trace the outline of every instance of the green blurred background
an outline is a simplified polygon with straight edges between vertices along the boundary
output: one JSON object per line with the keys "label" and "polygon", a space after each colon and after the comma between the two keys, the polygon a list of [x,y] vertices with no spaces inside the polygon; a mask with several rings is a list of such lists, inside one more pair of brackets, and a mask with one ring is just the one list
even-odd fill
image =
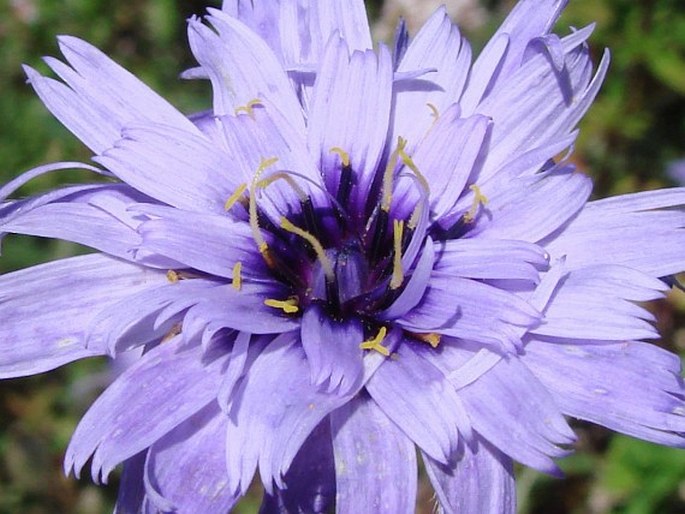
{"label": "green blurred background", "polygon": [[[193,65],[185,40],[185,18],[203,12],[208,2],[189,0],[0,0],[0,184],[35,165],[60,160],[88,161],[90,152],[49,115],[25,81],[20,64],[26,63],[46,72],[39,56],[58,54],[55,35],[65,33],[85,38],[122,63],[187,114],[209,106],[209,89],[207,83],[178,81],[178,73]],[[685,157],[685,3],[681,0],[572,0],[559,25],[561,32],[595,21],[598,25],[590,44],[597,58],[605,46],[612,50],[612,66],[601,95],[581,126],[581,136],[574,157],[580,168],[594,178],[598,196],[674,185],[664,171],[671,161]],[[65,479],[61,470],[62,455],[77,421],[107,380],[107,364],[97,360],[74,364],[41,376],[4,382],[0,388],[0,514],[51,513],[97,514],[110,512],[116,492],[116,475],[108,487],[95,487],[87,480]],[[561,481],[524,469],[517,470],[521,514],[673,514],[685,512],[685,453],[614,435],[599,427],[577,422],[578,452],[561,463],[567,477]],[[0,273],[84,251],[74,245],[46,240],[9,236],[4,243]],[[650,307],[658,314],[663,346],[682,354],[685,350],[685,294],[677,292]],[[464,31],[476,47],[482,46],[514,2],[493,0],[470,6],[478,15],[467,19]],[[27,194],[85,178],[79,171],[42,176],[20,192]],[[366,3],[373,19],[393,22],[393,11],[380,0]],[[419,512],[433,512],[432,492],[424,479],[420,488]],[[240,513],[257,512],[258,491],[239,508]],[[379,25],[377,34],[388,33]]]}

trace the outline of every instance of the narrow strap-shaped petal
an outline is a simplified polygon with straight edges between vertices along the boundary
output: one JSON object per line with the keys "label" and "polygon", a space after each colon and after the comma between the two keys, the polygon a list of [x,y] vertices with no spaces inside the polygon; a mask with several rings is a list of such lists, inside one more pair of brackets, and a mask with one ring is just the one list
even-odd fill
{"label": "narrow strap-shaped petal", "polygon": [[190,211],[223,212],[226,201],[239,185],[242,177],[230,171],[235,168],[230,157],[205,137],[164,125],[146,124],[130,126],[122,132],[122,139],[118,140],[115,146],[94,159],[112,172],[123,181],[152,198],[176,207]]}
{"label": "narrow strap-shaped petal", "polygon": [[276,487],[284,488],[283,478],[301,447],[315,427],[333,410],[348,401],[350,397],[327,393],[311,384],[309,366],[296,334],[290,333],[278,337],[269,344],[268,349],[259,354],[234,394],[226,439],[226,446],[230,489],[244,492],[250,484],[257,465],[267,493],[273,493],[274,482]]}
{"label": "narrow strap-shaped petal", "polygon": [[164,318],[160,323],[159,314],[172,304],[184,303],[188,298],[199,297],[212,288],[216,287],[216,283],[208,280],[185,280],[174,283],[167,283],[129,294],[103,309],[95,315],[87,326],[86,345],[104,346],[110,355],[114,356],[118,353],[138,347],[167,336],[182,319],[177,314],[184,310],[182,305],[172,314],[173,309],[166,309]]}
{"label": "narrow strap-shaped petal", "polygon": [[421,302],[412,310],[397,320],[400,325],[411,330],[422,332],[432,331],[500,347],[518,343],[518,336],[513,336],[513,327],[529,327],[537,323],[541,315],[515,294],[474,280],[461,278],[434,271],[428,288]]}
{"label": "narrow strap-shaped petal", "polygon": [[88,347],[86,342],[89,325],[100,311],[133,294],[166,282],[164,273],[146,269],[106,256],[95,254],[56,261],[0,276],[0,317],[3,321],[0,327],[0,376],[4,378],[40,373],[81,358],[106,354],[107,350],[104,336],[91,337]]}
{"label": "narrow strap-shaped petal", "polygon": [[398,348],[396,358],[388,358],[367,383],[366,388],[374,401],[381,409],[421,450],[440,462],[448,463],[460,444],[459,427],[467,426],[468,422],[461,401],[441,371],[426,360],[414,346],[428,344],[404,339]]}
{"label": "narrow strap-shaped petal", "polygon": [[544,249],[537,245],[521,241],[509,240],[472,238],[474,239],[457,239],[444,242],[437,242],[435,246],[439,256],[434,268],[436,271],[455,276],[478,279],[511,279],[528,280],[537,283],[539,279],[539,270],[548,268],[548,257]]}
{"label": "narrow strap-shaped petal", "polygon": [[557,446],[570,443],[574,440],[574,435],[564,419],[559,408],[550,394],[532,373],[514,355],[501,360],[476,380],[460,389],[458,393],[465,405],[475,430],[501,451],[518,461],[542,471],[554,474],[558,473],[558,469],[550,457],[559,457],[568,453]]}
{"label": "narrow strap-shaped petal", "polygon": [[241,262],[243,275],[264,275],[267,270],[247,223],[236,222],[223,215],[193,212],[162,206],[151,208],[142,205],[131,208],[137,212],[146,213],[151,219],[142,222],[138,228],[138,233],[143,237],[139,249],[156,254],[165,256],[189,268],[193,268],[219,277],[232,278],[234,265]]}
{"label": "narrow strap-shaped petal", "polygon": [[653,315],[631,301],[640,300],[645,301],[662,297],[665,287],[663,283],[632,269],[613,266],[595,266],[590,269],[571,271],[560,285],[545,310],[545,316],[541,324],[530,331],[542,335],[574,339],[599,339],[616,341],[659,337],[658,332],[649,322],[655,319]]}
{"label": "narrow strap-shaped petal", "polygon": [[427,472],[442,508],[446,514],[476,513],[481,514],[516,514],[516,488],[512,460],[482,438],[478,438],[474,448],[468,446],[464,448],[464,452],[453,468],[443,466],[424,454],[423,458]]}
{"label": "narrow strap-shaped petal", "polygon": [[206,332],[214,332],[222,328],[227,328],[244,331],[255,334],[265,334],[287,332],[299,328],[300,319],[289,315],[279,308],[269,306],[266,300],[287,301],[290,292],[280,284],[264,282],[266,283],[243,283],[239,291],[231,284],[219,285],[196,296],[180,300],[181,306],[190,307],[184,319],[183,330],[185,337],[200,337]]}
{"label": "narrow strap-shaped petal", "polygon": [[164,512],[171,511],[181,514],[191,514],[199,512],[212,513],[227,513],[237,501],[237,496],[228,489],[227,471],[224,448],[224,436],[228,419],[213,401],[208,405],[155,442],[148,451],[145,469],[145,484],[148,499]]}
{"label": "narrow strap-shaped petal", "polygon": [[[318,207],[329,204],[322,191],[322,176],[307,147],[304,136],[296,130],[289,120],[269,102],[252,108],[251,114],[242,114],[238,116],[224,116],[218,119],[222,132],[222,139],[228,154],[232,157],[235,174],[242,175],[246,184],[251,184],[258,169],[262,169],[261,178],[267,179],[271,173],[283,172],[292,176],[301,190],[312,199],[314,205]],[[286,181],[274,181],[261,191],[260,207],[273,217],[273,222],[278,223],[280,215],[285,215],[289,209],[300,212],[302,199]],[[277,159],[267,168],[262,170],[264,160]]]}
{"label": "narrow strap-shaped petal", "polygon": [[533,339],[526,347],[522,360],[552,394],[556,402],[565,413],[574,417],[591,421],[629,435],[662,444],[685,447],[685,403],[683,399],[685,391],[681,377],[681,365],[678,357],[654,345],[640,342],[623,341],[619,342],[555,340]]}
{"label": "narrow strap-shaped petal", "polygon": [[426,178],[430,186],[430,200],[431,212],[435,220],[438,220],[454,206],[460,196],[468,180],[474,178],[482,159],[482,151],[491,126],[491,120],[485,116],[475,115],[466,119],[460,118],[458,105],[454,104],[436,120],[434,126],[417,146],[412,157],[416,166]]}
{"label": "narrow strap-shaped petal", "polygon": [[320,424],[309,436],[302,446],[284,478],[285,488],[275,488],[272,496],[266,493],[258,514],[286,514],[298,512],[304,512],[314,514],[323,514],[329,511],[335,500],[336,480],[329,418],[325,418]]}
{"label": "narrow strap-shaped petal", "polygon": [[91,474],[95,481],[105,480],[115,466],[146,448],[205,406],[215,397],[226,358],[222,357],[209,361],[203,360],[201,348],[197,345],[187,349],[179,349],[180,337],[150,350],[118,377],[116,381],[98,398],[81,420],[73,435],[66,454],[64,463],[65,471],[73,470],[78,477],[87,460],[93,455]]}
{"label": "narrow strap-shaped petal", "polygon": [[[520,0],[485,47],[473,66],[473,75],[469,82],[463,103],[465,111],[469,113],[476,103],[489,93],[501,87],[506,87],[510,75],[521,66],[524,59],[524,55],[531,41],[548,33],[560,15],[568,0]],[[494,55],[501,56],[494,67],[489,62]],[[505,39],[507,43],[505,52],[499,48]],[[486,68],[489,73],[482,73]]]}
{"label": "narrow strap-shaped petal", "polygon": [[308,144],[313,156],[320,166],[329,190],[335,191],[340,179],[341,157],[330,151],[334,148],[340,148],[349,156],[349,165],[354,175],[353,182],[356,186],[352,197],[357,206],[363,206],[385,144],[390,113],[392,92],[392,63],[388,49],[382,46],[378,54],[372,51],[349,53],[346,41],[337,36],[333,36],[326,48],[325,56],[314,86],[308,129]]}
{"label": "narrow strap-shaped petal", "polygon": [[[477,219],[474,227],[468,232],[466,237],[473,237],[495,239],[516,239],[536,243],[548,236],[581,210],[590,194],[592,186],[590,179],[569,166],[558,166],[547,172],[528,177],[522,177],[514,180],[493,190],[484,187],[482,192],[489,200],[486,206],[481,207],[484,212]],[[472,201],[466,197],[459,203],[466,210]]]}
{"label": "narrow strap-shaped petal", "polygon": [[417,485],[417,473],[416,452],[413,441],[390,420],[372,399],[363,394],[331,413],[331,425],[336,473],[336,513],[348,514],[372,511],[381,514],[411,514],[415,512]]}
{"label": "narrow strap-shaped petal", "polygon": [[359,345],[364,341],[362,325],[356,320],[337,321],[332,319],[318,305],[311,305],[303,315],[301,332],[302,343],[310,367],[311,378],[314,385],[321,386],[326,385],[329,391],[336,391],[340,394],[347,394],[354,388],[358,388],[363,374],[363,366],[362,362],[363,352]]}
{"label": "narrow strap-shaped petal", "polygon": [[116,185],[93,185],[77,189],[69,188],[64,189],[62,194],[47,194],[19,201],[6,216],[0,215],[0,232],[5,232],[55,238],[74,242],[91,247],[113,256],[154,267],[174,267],[175,262],[170,259],[161,259],[149,254],[146,259],[137,260],[134,251],[142,241],[136,230],[139,221],[126,211],[129,205],[150,199],[122,183]]}
{"label": "narrow strap-shaped petal", "polygon": [[48,63],[67,85],[41,76],[33,69],[24,67],[30,82],[49,110],[80,139],[96,153],[106,150],[118,139],[121,128],[131,122],[150,121],[168,124],[192,132],[197,132],[188,119],[142,82],[90,44],[72,36],[60,36],[59,41],[61,50],[71,67],[53,59],[47,59]]}
{"label": "narrow strap-shaped petal", "polygon": [[409,145],[417,144],[435,121],[435,116],[441,116],[451,104],[459,100],[466,80],[471,62],[471,50],[467,41],[461,37],[458,29],[451,21],[444,7],[441,7],[430,17],[410,43],[397,68],[397,72],[411,72],[421,69],[435,69],[424,77],[403,81],[394,85],[396,93],[391,131],[392,141],[396,140],[398,135],[408,140]]}
{"label": "narrow strap-shaped petal", "polygon": [[234,18],[217,10],[209,10],[213,14],[207,18],[216,31],[216,33],[198,20],[190,19],[188,35],[191,48],[197,60],[208,73],[212,83],[214,96],[213,109],[215,115],[235,115],[237,109],[247,106],[254,100],[266,101],[278,107],[286,118],[303,134],[304,122],[300,105],[294,91],[282,66],[268,45],[256,34]]}
{"label": "narrow strap-shaped petal", "polygon": [[619,196],[608,199],[588,203],[584,210],[561,232],[550,237],[544,246],[554,256],[566,255],[568,269],[575,269],[594,264],[615,264],[630,267],[657,278],[681,272],[685,267],[685,238],[682,233],[685,226],[685,188],[674,188]]}

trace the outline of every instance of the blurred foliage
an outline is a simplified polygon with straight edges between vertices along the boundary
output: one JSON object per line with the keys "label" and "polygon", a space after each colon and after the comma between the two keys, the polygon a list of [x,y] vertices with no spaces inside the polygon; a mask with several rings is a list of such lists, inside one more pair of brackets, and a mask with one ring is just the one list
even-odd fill
{"label": "blurred foliage", "polygon": [[[59,54],[55,36],[62,33],[80,36],[114,57],[187,114],[209,106],[209,89],[206,83],[177,81],[178,73],[194,64],[185,42],[184,19],[203,12],[208,2],[196,0],[0,0],[0,184],[37,164],[61,160],[89,161],[89,151],[49,115],[24,80],[22,62],[46,71],[38,57]],[[619,193],[670,185],[663,173],[667,162],[685,156],[685,10],[682,0],[573,0],[558,25],[561,32],[593,22],[598,23],[590,45],[597,60],[606,46],[612,50],[612,65],[600,96],[584,122],[574,157],[581,169],[594,177],[598,195]],[[116,489],[116,476],[109,487],[96,487],[87,480],[65,479],[61,470],[63,452],[77,421],[108,379],[107,369],[100,360],[74,364],[44,375],[5,382],[0,389],[0,514],[68,513],[91,514],[110,512]],[[568,478],[560,481],[523,468],[518,471],[521,514],[673,514],[685,511],[685,453],[620,436],[612,436],[605,429],[577,422],[579,452],[560,462]],[[82,251],[71,244],[23,237],[8,237],[3,246],[0,273]],[[662,344],[672,350],[685,350],[685,294],[674,292],[669,300],[654,304],[664,336]],[[481,47],[514,2],[490,0],[485,3],[492,13],[491,21],[479,33],[467,35]],[[83,172],[71,171],[40,177],[20,192],[27,194],[83,179]],[[420,488],[420,512],[432,512],[431,493],[424,480]],[[239,512],[255,512],[259,493],[257,489]],[[380,13],[381,0],[368,3],[371,15]]]}

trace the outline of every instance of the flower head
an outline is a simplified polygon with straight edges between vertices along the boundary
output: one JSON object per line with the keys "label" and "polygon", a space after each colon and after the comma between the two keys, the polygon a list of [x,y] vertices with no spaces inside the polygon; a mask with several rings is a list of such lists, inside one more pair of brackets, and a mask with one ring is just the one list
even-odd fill
{"label": "flower head", "polygon": [[211,110],[187,118],[89,44],[69,36],[59,39],[67,63],[46,59],[61,82],[26,69],[31,84],[52,113],[93,151],[96,166],[60,163],[31,170],[0,190],[1,199],[38,174],[79,165],[114,181],[74,186],[0,204],[0,230],[76,241],[101,251],[0,276],[1,376],[8,377],[41,372],[79,358],[144,349],[144,354],[103,393],[81,420],[67,451],[65,469],[78,475],[89,459],[94,480],[105,480],[115,466],[125,463],[117,512],[225,512],[238,502],[257,473],[264,487],[264,512],[366,512],[413,512],[416,494],[417,447],[445,512],[515,512],[513,460],[553,474],[575,437],[564,416],[586,419],[647,440],[675,446],[684,445],[685,409],[678,357],[641,340],[657,337],[649,312],[635,303],[661,297],[668,288],[662,279],[685,269],[685,188],[588,201],[592,183],[567,161],[578,123],[599,90],[608,66],[607,52],[594,72],[586,43],[592,26],[561,37],[550,32],[566,2],[521,0],[473,64],[469,46],[441,8],[411,40],[400,25],[394,49],[372,47],[363,2],[233,1],[188,24],[190,45],[199,64],[186,77],[210,79],[214,96]]}

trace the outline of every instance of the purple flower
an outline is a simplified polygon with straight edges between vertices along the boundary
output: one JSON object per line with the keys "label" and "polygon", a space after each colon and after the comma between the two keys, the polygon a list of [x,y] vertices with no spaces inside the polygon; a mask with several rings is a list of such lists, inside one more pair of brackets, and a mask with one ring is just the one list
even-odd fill
{"label": "purple flower", "polygon": [[[578,123],[596,96],[609,64],[607,52],[594,72],[586,43],[592,26],[560,37],[550,32],[566,2],[562,0],[521,0],[473,64],[470,47],[441,8],[411,40],[400,25],[394,49],[372,47],[363,2],[351,0],[234,2],[188,23],[190,44],[199,66],[185,75],[210,79],[214,93],[212,110],[187,118],[89,44],[71,37],[59,38],[66,63],[45,59],[60,81],[26,70],[31,84],[51,112],[93,151],[95,164],[59,163],[33,169],[0,189],[0,230],[63,239],[91,246],[101,252],[40,265],[0,277],[0,376],[11,377],[43,372],[79,358],[145,351],[100,397],[82,419],[67,450],[65,468],[78,476],[90,458],[93,479],[104,481],[117,464],[125,463],[117,512],[224,513],[239,501],[257,472],[265,490],[262,512],[385,512],[414,512],[418,449],[443,510],[462,513],[515,512],[513,460],[552,474],[575,438],[565,416],[592,421],[633,436],[672,446],[685,446],[685,404],[678,357],[641,340],[657,338],[652,315],[637,303],[662,297],[668,288],[662,279],[685,269],[685,187],[589,201],[591,182],[567,161]],[[39,174],[78,165],[113,180],[62,188],[28,199],[6,200],[20,185]]]}

